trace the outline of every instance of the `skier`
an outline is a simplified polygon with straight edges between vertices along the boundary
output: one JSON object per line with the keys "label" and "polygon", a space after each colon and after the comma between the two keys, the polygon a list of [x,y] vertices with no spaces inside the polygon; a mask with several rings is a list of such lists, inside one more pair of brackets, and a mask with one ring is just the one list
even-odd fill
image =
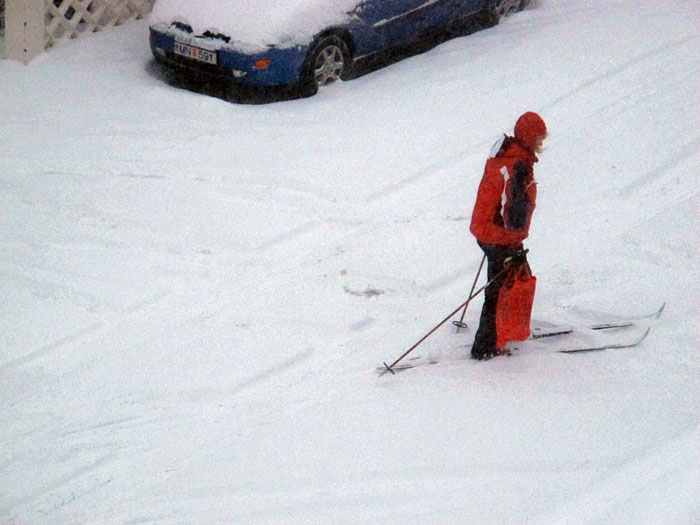
{"label": "skier", "polygon": [[541,117],[533,112],[527,112],[518,119],[515,125],[513,137],[506,135],[495,144],[487,161],[476,199],[470,229],[488,260],[488,280],[493,281],[485,290],[485,297],[479,325],[471,352],[472,359],[489,359],[502,353],[502,348],[497,348],[496,314],[499,291],[508,274],[504,269],[508,258],[515,264],[527,263],[526,253],[523,249],[523,241],[528,237],[530,224],[536,201],[536,185],[533,172],[534,163],[539,160],[535,154],[542,152],[543,141],[547,138],[547,128]]}

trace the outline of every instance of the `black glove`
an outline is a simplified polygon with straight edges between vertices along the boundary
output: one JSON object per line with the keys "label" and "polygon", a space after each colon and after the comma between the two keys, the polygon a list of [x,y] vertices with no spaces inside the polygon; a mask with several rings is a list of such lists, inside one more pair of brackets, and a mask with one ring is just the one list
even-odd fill
{"label": "black glove", "polygon": [[506,263],[511,264],[518,266],[527,263],[527,259],[526,256],[529,250],[530,249],[518,249],[511,254],[505,261]]}

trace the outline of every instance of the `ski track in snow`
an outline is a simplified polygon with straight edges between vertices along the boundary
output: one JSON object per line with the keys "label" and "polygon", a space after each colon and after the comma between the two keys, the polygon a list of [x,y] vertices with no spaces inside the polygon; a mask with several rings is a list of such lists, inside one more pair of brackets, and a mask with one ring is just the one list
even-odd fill
{"label": "ski track in snow", "polygon": [[[588,521],[616,523],[621,521],[632,522],[659,523],[663,522],[692,523],[697,516],[697,502],[692,503],[697,496],[694,492],[700,482],[700,452],[697,447],[700,437],[700,427],[659,446],[657,450],[646,451],[611,466],[591,488],[572,496],[571,500],[547,515],[538,516],[538,520],[548,523],[567,523],[571,516],[585,516]],[[668,495],[668,500],[659,505],[657,494],[661,491]],[[645,501],[655,501],[656,505],[644,506]],[[639,507],[644,507],[644,513],[639,512]],[[690,502],[690,508],[685,507]]]}
{"label": "ski track in snow", "polygon": [[552,110],[554,107],[568,99],[578,96],[584,91],[613,77],[618,77],[627,70],[638,65],[651,58],[657,58],[663,55],[667,55],[669,51],[673,51],[675,48],[682,47],[700,40],[700,36],[696,34],[692,34],[682,39],[664,44],[664,45],[633,57],[619,65],[611,69],[605,70],[596,76],[580,84],[556,98],[547,106],[546,110]]}
{"label": "ski track in snow", "polygon": [[[487,29],[327,90],[311,99],[244,107],[170,87],[152,72],[144,21],[55,47],[27,67],[0,61],[0,210],[0,285],[6,299],[0,310],[0,442],[0,523],[373,522],[694,523],[700,521],[700,348],[697,281],[698,173],[700,168],[698,94],[700,9],[691,2],[541,0],[540,5]],[[514,357],[478,363],[463,359],[474,332],[455,333],[450,322],[415,353],[446,358],[446,362],[379,379],[373,371],[384,360],[392,361],[464,299],[482,255],[467,232],[471,207],[488,148],[525,108],[542,112],[551,134],[536,170],[540,194],[528,246],[538,282],[537,321],[579,324],[601,317],[635,315],[666,301],[668,307],[640,348],[575,356],[546,353],[526,344]],[[464,320],[476,327],[481,300],[477,299]]]}

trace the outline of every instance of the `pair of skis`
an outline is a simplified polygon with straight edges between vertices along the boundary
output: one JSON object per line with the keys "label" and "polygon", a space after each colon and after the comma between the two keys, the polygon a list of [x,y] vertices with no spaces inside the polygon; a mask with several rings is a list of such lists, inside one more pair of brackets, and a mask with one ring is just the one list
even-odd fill
{"label": "pair of skis", "polygon": [[[560,326],[549,329],[534,328],[530,339],[535,340],[566,335],[588,330],[599,331],[631,327],[647,321],[652,322],[660,317],[665,307],[664,302],[657,310],[649,314],[625,320],[611,322],[577,326]],[[581,353],[633,347],[645,340],[651,329],[650,325],[641,335],[632,340],[571,349],[554,350],[559,353]],[[391,367],[385,363],[377,368],[381,376],[388,372],[392,373],[428,364],[436,364],[438,360],[429,360],[428,362],[422,361],[395,365]]]}
{"label": "pair of skis", "polygon": [[[570,334],[580,330],[603,330],[630,327],[645,321],[653,321],[659,318],[665,309],[665,302],[657,310],[649,314],[625,320],[608,323],[600,323],[580,326],[558,327],[546,330],[539,328],[533,329],[531,339],[539,339],[562,335]],[[640,343],[644,338],[643,336],[638,342],[630,345],[633,346]],[[597,348],[591,349],[582,349],[579,351],[593,350],[597,350]],[[610,347],[603,347],[599,349],[606,349]]]}

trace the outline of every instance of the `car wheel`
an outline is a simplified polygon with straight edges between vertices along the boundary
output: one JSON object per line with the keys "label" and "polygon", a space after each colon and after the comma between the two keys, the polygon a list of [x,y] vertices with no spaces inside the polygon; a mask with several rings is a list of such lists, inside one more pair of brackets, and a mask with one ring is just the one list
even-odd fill
{"label": "car wheel", "polygon": [[300,86],[303,95],[309,96],[315,94],[319,88],[337,81],[341,79],[346,71],[349,59],[349,48],[343,39],[335,35],[328,35],[320,39],[311,49],[304,64]]}
{"label": "car wheel", "polygon": [[[495,23],[502,18],[511,14],[517,11],[523,7],[523,3],[522,0],[491,0],[489,7],[491,15]],[[524,2],[525,5],[530,2]]]}

